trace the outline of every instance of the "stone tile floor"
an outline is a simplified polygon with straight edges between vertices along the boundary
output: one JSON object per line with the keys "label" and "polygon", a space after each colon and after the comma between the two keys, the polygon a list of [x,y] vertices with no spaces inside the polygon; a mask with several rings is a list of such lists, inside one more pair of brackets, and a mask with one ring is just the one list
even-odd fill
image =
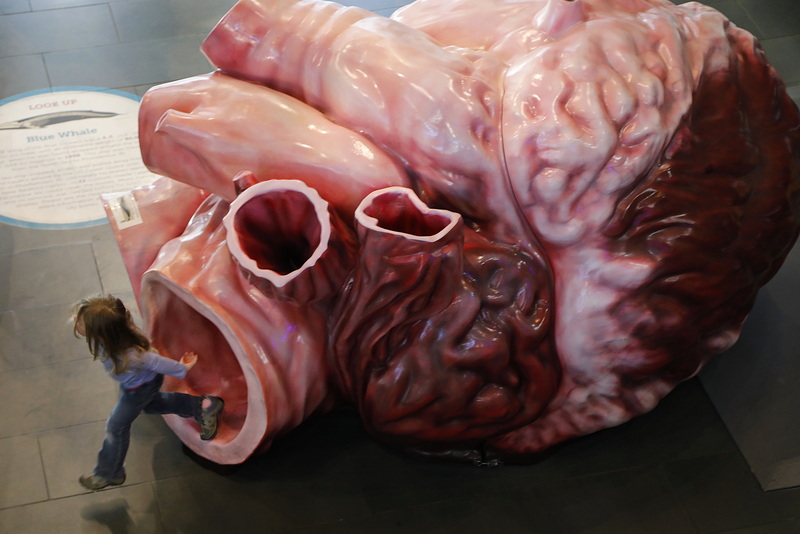
{"label": "stone tile floor", "polygon": [[[535,465],[489,468],[422,462],[387,451],[366,436],[354,414],[344,409],[310,421],[279,440],[268,453],[234,469],[211,466],[190,456],[160,418],[143,416],[134,423],[126,485],[96,493],[84,492],[76,478],[93,465],[106,417],[115,403],[115,388],[67,327],[68,305],[88,293],[113,292],[132,302],[133,295],[109,227],[45,231],[0,224],[0,533],[262,533],[542,533],[677,534],[690,533],[787,534],[800,532],[800,488],[764,493],[697,380],[682,384],[651,413],[629,423],[559,447]],[[99,86],[143,94],[149,86],[211,70],[198,48],[207,32],[232,4],[234,0],[0,0],[0,99],[31,90],[68,85]],[[767,55],[782,73],[796,102],[800,95],[800,4],[795,0],[720,0],[707,2],[762,39]],[[391,0],[374,0],[358,5],[389,15],[398,5]]]}

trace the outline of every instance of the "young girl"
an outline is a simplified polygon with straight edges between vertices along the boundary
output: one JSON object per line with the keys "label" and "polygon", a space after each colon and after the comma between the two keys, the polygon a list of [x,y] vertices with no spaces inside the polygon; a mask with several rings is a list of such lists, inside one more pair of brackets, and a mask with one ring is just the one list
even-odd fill
{"label": "young girl", "polygon": [[200,397],[176,392],[160,392],[164,374],[182,379],[197,362],[197,355],[192,352],[185,353],[179,362],[161,356],[152,350],[149,341],[139,330],[121,300],[110,295],[105,297],[94,297],[83,299],[74,306],[74,334],[84,336],[94,359],[100,359],[109,376],[121,383],[121,396],[107,422],[105,439],[98,455],[97,465],[91,475],[79,477],[80,484],[91,490],[98,490],[109,485],[119,485],[125,482],[124,462],[130,439],[130,428],[134,420],[140,413],[175,414],[185,418],[192,417],[201,425],[201,439],[210,440],[216,436],[219,415],[224,405],[221,398],[209,396]]}

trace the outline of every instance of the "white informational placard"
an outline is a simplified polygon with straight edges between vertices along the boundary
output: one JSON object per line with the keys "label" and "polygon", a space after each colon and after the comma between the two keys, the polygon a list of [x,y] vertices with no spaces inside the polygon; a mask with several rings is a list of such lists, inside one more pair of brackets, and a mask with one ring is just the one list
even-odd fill
{"label": "white informational placard", "polygon": [[73,228],[101,224],[107,221],[100,198],[100,194],[125,191],[154,182],[157,176],[146,169],[141,159],[138,140],[139,96],[118,91],[92,88],[56,88],[19,95],[0,101],[0,222],[35,228]]}

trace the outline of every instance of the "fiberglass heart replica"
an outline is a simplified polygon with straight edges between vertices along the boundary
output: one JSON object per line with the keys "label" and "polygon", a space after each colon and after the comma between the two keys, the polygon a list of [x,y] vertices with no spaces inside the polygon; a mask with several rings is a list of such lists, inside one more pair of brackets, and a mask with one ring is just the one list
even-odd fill
{"label": "fiberglass heart replica", "polygon": [[168,416],[170,427],[197,453],[218,463],[240,463],[309,417],[344,402],[356,407],[369,434],[388,445],[423,455],[461,460],[529,461],[553,444],[622,423],[653,408],[666,394],[735,342],[757,292],[776,272],[796,240],[800,226],[800,117],[755,38],[709,7],[694,3],[676,6],[665,0],[418,0],[387,18],[360,9],[317,0],[240,0],[210,33],[202,49],[217,71],[153,88],[142,99],[139,140],[146,165],[166,178],[132,192],[144,223],[115,231],[149,333],[162,353],[175,357],[191,349],[201,360],[185,382],[169,381],[165,387],[219,395],[227,401],[218,439],[201,443],[192,422]]}

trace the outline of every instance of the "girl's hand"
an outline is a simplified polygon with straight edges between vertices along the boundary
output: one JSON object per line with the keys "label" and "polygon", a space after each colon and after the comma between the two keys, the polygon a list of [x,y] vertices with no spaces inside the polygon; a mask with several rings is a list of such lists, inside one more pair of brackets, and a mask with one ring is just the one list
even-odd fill
{"label": "girl's hand", "polygon": [[187,372],[192,369],[197,362],[198,358],[197,354],[193,352],[185,352],[179,361],[187,367]]}

